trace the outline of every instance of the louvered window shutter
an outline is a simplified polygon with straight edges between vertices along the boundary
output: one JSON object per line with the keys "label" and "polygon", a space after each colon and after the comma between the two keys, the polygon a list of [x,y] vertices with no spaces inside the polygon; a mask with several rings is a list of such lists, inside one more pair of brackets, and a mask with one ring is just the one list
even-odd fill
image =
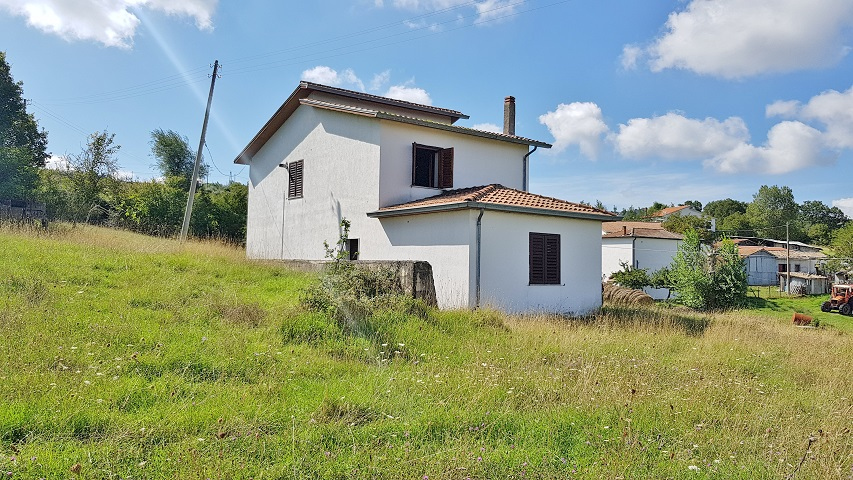
{"label": "louvered window shutter", "polygon": [[291,162],[288,166],[289,179],[288,190],[288,198],[299,198],[303,196],[303,159],[295,162]]}
{"label": "louvered window shutter", "polygon": [[416,185],[416,155],[418,144],[413,142],[412,145],[412,185]]}
{"label": "louvered window shutter", "polygon": [[529,284],[533,285],[552,284],[561,284],[560,266],[561,264],[560,257],[560,235],[556,234],[548,234],[529,232]]}
{"label": "louvered window shutter", "polygon": [[442,149],[439,153],[438,166],[438,188],[453,188],[453,174],[454,150],[451,146],[451,148]]}
{"label": "louvered window shutter", "polygon": [[530,232],[529,237],[529,284],[543,284],[545,277],[545,248],[544,235]]}
{"label": "louvered window shutter", "polygon": [[550,284],[561,284],[560,267],[561,260],[560,257],[560,236],[556,234],[545,235],[545,283]]}

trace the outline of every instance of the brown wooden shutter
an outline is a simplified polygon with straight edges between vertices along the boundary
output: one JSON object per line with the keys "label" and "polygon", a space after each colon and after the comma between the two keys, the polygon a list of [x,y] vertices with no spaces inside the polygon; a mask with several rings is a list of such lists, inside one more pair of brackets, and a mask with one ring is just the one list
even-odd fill
{"label": "brown wooden shutter", "polygon": [[412,144],[412,164],[411,168],[412,172],[412,185],[415,185],[416,161],[416,155],[418,144],[414,142]]}
{"label": "brown wooden shutter", "polygon": [[288,190],[288,198],[298,198],[303,196],[303,161],[300,160],[295,162],[291,162],[288,166],[289,179]]}
{"label": "brown wooden shutter", "polygon": [[453,173],[454,153],[454,149],[452,148],[441,149],[439,153],[438,166],[438,188],[453,188]]}
{"label": "brown wooden shutter", "polygon": [[543,284],[545,279],[545,243],[543,234],[530,232],[529,235],[529,284]]}
{"label": "brown wooden shutter", "polygon": [[533,285],[552,284],[561,284],[561,269],[560,238],[560,234],[548,234],[529,232],[529,284]]}
{"label": "brown wooden shutter", "polygon": [[550,284],[561,284],[560,266],[561,264],[560,251],[560,236],[557,234],[545,234],[545,283]]}

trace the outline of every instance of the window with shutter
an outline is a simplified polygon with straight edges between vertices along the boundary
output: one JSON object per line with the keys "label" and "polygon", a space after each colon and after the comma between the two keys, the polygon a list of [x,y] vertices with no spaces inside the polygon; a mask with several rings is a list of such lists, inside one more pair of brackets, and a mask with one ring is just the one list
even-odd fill
{"label": "window with shutter", "polygon": [[433,188],[452,188],[453,184],[453,170],[454,152],[453,148],[442,148],[412,143],[412,185]]}
{"label": "window with shutter", "polygon": [[560,238],[560,234],[552,234],[529,232],[529,284],[534,285],[548,285],[561,283],[561,277]]}
{"label": "window with shutter", "polygon": [[287,167],[289,179],[288,184],[288,198],[301,198],[303,195],[303,160],[289,163]]}

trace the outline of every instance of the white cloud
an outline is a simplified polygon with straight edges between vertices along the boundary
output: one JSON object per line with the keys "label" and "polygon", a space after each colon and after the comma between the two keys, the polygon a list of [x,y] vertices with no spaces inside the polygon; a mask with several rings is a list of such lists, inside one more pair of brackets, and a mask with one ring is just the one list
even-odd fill
{"label": "white cloud", "polygon": [[560,152],[572,145],[578,145],[581,153],[590,158],[597,158],[602,135],[610,131],[602,118],[602,113],[600,107],[594,103],[588,102],[576,102],[569,104],[559,104],[555,111],[548,112],[538,118],[540,123],[546,126],[555,139],[554,152]]}
{"label": "white cloud", "polygon": [[702,120],[690,119],[676,113],[669,113],[662,116],[650,118],[635,118],[628,121],[627,125],[619,125],[619,132],[614,134],[611,139],[622,156],[632,158],[698,159],[705,159],[728,151],[749,139],[749,132],[743,120],[737,117],[731,117],[721,122],[713,117]]}
{"label": "white cloud", "polygon": [[432,105],[432,101],[428,93],[423,89],[415,87],[411,87],[406,85],[395,85],[390,87],[384,96],[395,99],[426,105]]}
{"label": "white cloud", "polygon": [[772,72],[782,72],[831,66],[835,64],[849,52],[844,36],[853,24],[853,2],[846,0],[804,1],[800,0],[691,0],[684,11],[671,13],[665,25],[666,32],[647,49],[653,71],[674,68],[690,70],[696,73],[731,78],[738,78]]}
{"label": "white cloud", "polygon": [[843,198],[832,201],[832,206],[837,207],[843,211],[848,217],[853,218],[853,197],[848,198]]}
{"label": "white cloud", "polygon": [[809,167],[833,164],[836,157],[825,150],[821,132],[798,121],[786,121],[773,126],[769,132],[766,144],[760,147],[744,143],[711,159],[705,161],[705,165],[724,173],[737,173],[748,172],[774,174],[783,174]]}
{"label": "white cloud", "polygon": [[98,42],[110,47],[130,48],[140,19],[131,11],[135,8],[144,8],[177,16],[187,16],[193,18],[198,28],[208,30],[213,27],[212,16],[217,6],[218,0],[183,0],[179,2],[171,0],[0,0],[0,7],[14,15],[25,17],[29,25],[45,32],[57,35],[68,41],[81,40],[89,40]]}
{"label": "white cloud", "polygon": [[624,70],[634,70],[637,66],[638,61],[644,54],[643,49],[635,45],[625,45],[623,48],[623,52],[620,61]]}
{"label": "white cloud", "polygon": [[471,128],[478,130],[495,133],[503,133],[503,127],[495,124],[489,123],[482,123],[480,124],[476,124]]}
{"label": "white cloud", "polygon": [[341,72],[339,72],[327,66],[316,66],[316,67],[303,71],[301,76],[303,80],[330,86],[354,88],[361,91],[365,90],[364,84],[354,72],[352,69],[347,69]]}
{"label": "white cloud", "polygon": [[800,111],[802,118],[809,120],[816,120],[826,126],[825,137],[827,145],[836,148],[853,148],[853,87],[844,92],[840,92],[833,90],[826,91],[812,98]]}
{"label": "white cloud", "polygon": [[505,20],[514,14],[523,3],[516,0],[485,0],[475,4],[478,15],[477,22],[479,23],[497,20]]}
{"label": "white cloud", "polygon": [[771,117],[777,116],[785,118],[793,118],[798,114],[800,107],[800,103],[797,101],[776,101],[766,107],[765,112],[766,117],[770,118]]}
{"label": "white cloud", "polygon": [[[474,23],[481,23],[490,22],[507,17],[517,12],[520,7],[524,4],[524,0],[483,0],[479,1],[461,0],[393,0],[391,3],[395,8],[421,12],[436,12],[441,13],[464,8],[473,8],[477,16]],[[411,28],[423,28],[428,27],[432,30],[438,30],[439,24],[422,22],[408,22],[407,26]],[[381,8],[385,2],[376,1],[375,5]]]}
{"label": "white cloud", "polygon": [[378,90],[382,88],[387,85],[390,80],[390,70],[386,70],[378,74],[375,74],[370,84],[370,89],[374,91]]}

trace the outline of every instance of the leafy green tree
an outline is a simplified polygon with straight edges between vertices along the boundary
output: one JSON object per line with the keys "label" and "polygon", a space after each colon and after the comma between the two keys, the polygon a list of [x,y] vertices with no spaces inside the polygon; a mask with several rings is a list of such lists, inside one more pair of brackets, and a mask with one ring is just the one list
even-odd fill
{"label": "leafy green tree", "polygon": [[845,226],[836,231],[831,245],[835,252],[836,256],[848,259],[848,265],[853,266],[853,222],[848,222]]}
{"label": "leafy green tree", "polygon": [[701,244],[698,233],[693,230],[687,230],[671,267],[668,281],[677,293],[677,300],[688,307],[699,310],[735,308],[744,305],[748,288],[747,277],[743,259],[739,256],[737,246],[730,240],[724,239],[717,250],[710,252]]}
{"label": "leafy green tree", "polygon": [[73,208],[76,213],[76,220],[100,220],[104,218],[110,204],[110,194],[117,190],[119,181],[115,178],[118,171],[118,163],[116,155],[121,146],[114,144],[114,135],[105,131],[94,133],[90,135],[86,146],[80,154],[69,156],[69,162],[72,168],[72,188]]}
{"label": "leafy green tree", "polygon": [[684,232],[684,240],[679,246],[670,270],[670,277],[672,284],[672,289],[677,292],[679,302],[691,308],[698,309],[708,309],[708,299],[713,280],[708,271],[708,256],[700,241],[700,237],[695,230],[690,229]]}
{"label": "leafy green tree", "polygon": [[713,280],[712,297],[707,301],[709,308],[722,309],[728,309],[742,306],[746,303],[748,288],[748,275],[744,264],[745,260],[740,257],[736,244],[728,239],[724,239],[714,254],[714,263],[712,276]]}
{"label": "leafy green tree", "polygon": [[727,218],[735,213],[746,214],[748,203],[728,198],[721,200],[717,200],[709,202],[704,206],[703,213],[707,216],[716,219],[719,225]]}
{"label": "leafy green tree", "polygon": [[683,234],[689,229],[696,231],[700,235],[700,240],[706,243],[711,241],[713,235],[710,231],[708,222],[704,218],[692,216],[683,216],[676,214],[669,217],[662,222],[661,226],[666,230],[674,233]]}
{"label": "leafy green tree", "polygon": [[[189,189],[189,183],[192,177],[196,154],[189,145],[187,137],[183,136],[172,130],[157,129],[151,132],[151,141],[152,153],[156,160],[156,166],[160,171],[164,178],[177,177],[184,179],[185,189]],[[198,175],[203,178],[207,173],[207,168],[202,162]]]}
{"label": "leafy green tree", "polygon": [[15,82],[11,74],[10,67],[6,60],[5,52],[0,52],[0,198],[25,198],[32,195],[39,179],[37,170],[44,166],[48,155],[46,151],[47,143],[47,133],[39,128],[34,116],[26,112],[26,103],[23,98],[22,82]]}
{"label": "leafy green tree", "polygon": [[800,206],[799,219],[800,223],[806,234],[810,242],[822,245],[828,245],[832,240],[832,234],[847,223],[850,219],[837,207],[831,207],[820,201],[806,201]]}
{"label": "leafy green tree", "polygon": [[726,217],[722,220],[718,219],[717,230],[730,235],[753,236],[755,233],[753,228],[749,221],[749,219],[745,213],[735,212]]}
{"label": "leafy green tree", "polygon": [[755,230],[757,236],[769,238],[784,238],[786,223],[790,224],[790,236],[792,240],[804,238],[798,226],[799,207],[790,188],[786,186],[780,187],[762,185],[757,193],[753,197],[753,201],[748,205],[746,213],[750,223]]}
{"label": "leafy green tree", "polygon": [[701,202],[696,200],[688,200],[683,203],[683,204],[692,208],[697,211],[701,212],[703,207]]}

